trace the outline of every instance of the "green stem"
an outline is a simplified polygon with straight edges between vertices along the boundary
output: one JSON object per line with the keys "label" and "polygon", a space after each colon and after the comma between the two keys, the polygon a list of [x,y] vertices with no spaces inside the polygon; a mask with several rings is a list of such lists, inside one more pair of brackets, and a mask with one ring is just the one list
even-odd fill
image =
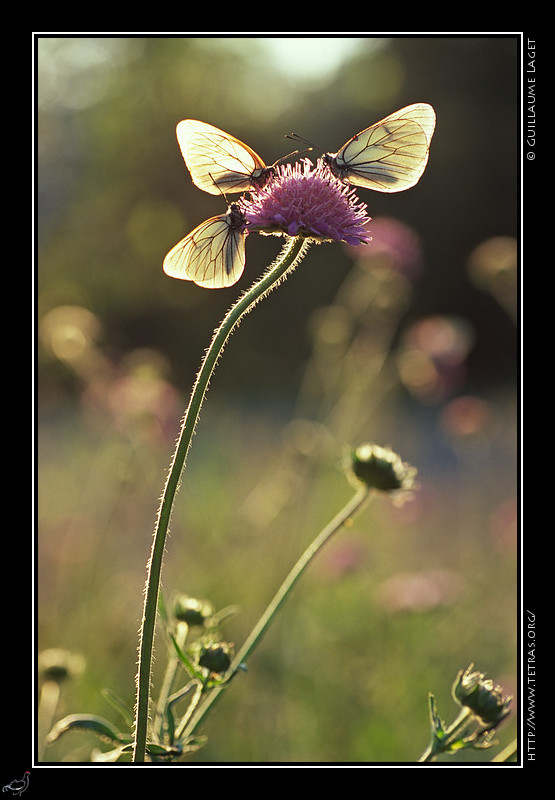
{"label": "green stem", "polygon": [[198,684],[196,688],[194,696],[191,701],[189,706],[175,733],[175,738],[178,743],[183,735],[183,732],[189,720],[196,709],[204,693],[205,689],[202,684]]}
{"label": "green stem", "polygon": [[184,419],[160,505],[147,572],[144,606],[139,645],[139,659],[135,716],[135,741],[133,759],[135,763],[144,762],[147,742],[151,670],[158,596],[163,556],[174,499],[177,492],[188,451],[211,375],[228,338],[241,319],[290,272],[294,269],[308,248],[308,241],[299,237],[288,242],[275,262],[255,284],[239,298],[236,304],[232,307],[215,333],[196,380]]}
{"label": "green stem", "polygon": [[[291,591],[313,559],[331,537],[360,511],[366,503],[372,489],[366,486],[361,486],[352,498],[316,537],[300,557],[285,579],[231,664],[228,673],[230,678],[234,676],[241,666],[248,658],[260,642],[263,636]],[[186,732],[189,737],[198,727],[220,694],[227,684],[215,688],[200,707]]]}
{"label": "green stem", "polygon": [[467,727],[472,720],[472,713],[467,709],[462,709],[458,717],[447,730],[443,738],[438,740],[435,736],[430,745],[420,758],[418,759],[418,763],[427,763],[435,760],[437,756],[444,752],[450,752],[451,746],[458,738],[462,738]]}
{"label": "green stem", "polygon": [[44,681],[40,694],[37,718],[38,722],[38,737],[39,759],[40,761],[42,758],[45,746],[47,733],[51,730],[60,698],[60,686],[58,682],[49,679]]}
{"label": "green stem", "polygon": [[518,744],[516,738],[514,741],[505,748],[496,756],[492,758],[492,762],[509,762],[516,759]]}
{"label": "green stem", "polygon": [[[156,725],[155,725],[158,741],[163,741],[163,738],[166,722],[165,716],[169,698],[172,691],[175,678],[177,674],[180,662],[175,652],[169,657],[157,704],[156,717]],[[188,634],[188,625],[184,622],[179,622],[177,627],[176,636],[177,643],[182,649]]]}

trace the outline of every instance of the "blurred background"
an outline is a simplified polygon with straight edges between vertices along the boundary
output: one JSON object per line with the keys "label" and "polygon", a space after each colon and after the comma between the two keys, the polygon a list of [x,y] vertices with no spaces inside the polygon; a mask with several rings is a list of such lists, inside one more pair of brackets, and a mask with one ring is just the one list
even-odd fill
{"label": "blurred background", "polygon": [[[437,125],[426,172],[417,187],[398,195],[358,191],[373,219],[373,245],[357,249],[332,243],[312,248],[294,275],[258,307],[233,335],[213,377],[176,504],[162,577],[165,597],[182,592],[240,609],[224,632],[239,647],[303,548],[353,493],[343,471],[345,452],[366,440],[389,446],[418,469],[419,492],[401,508],[380,496],[313,564],[254,657],[205,724],[208,743],[190,762],[293,763],[414,763],[428,744],[427,692],[432,691],[447,723],[457,715],[449,691],[458,671],[472,662],[513,696],[517,694],[517,300],[519,39],[513,36],[446,36],[428,37],[37,37],[37,286],[38,649],[64,648],[83,660],[78,677],[66,683],[53,719],[75,711],[114,716],[100,691],[108,686],[132,708],[143,589],[158,503],[191,386],[213,331],[233,301],[275,258],[282,244],[274,237],[249,236],[243,281],[230,289],[212,291],[166,277],[161,264],[167,251],[202,220],[225,211],[226,201],[194,188],[176,143],[175,125],[187,116],[212,123],[250,144],[269,164],[294,149],[284,135],[295,132],[333,153],[353,134],[407,104],[426,101],[436,107]],[[44,750],[42,759],[52,762],[88,761],[95,740],[77,733]],[[514,715],[498,732],[502,746],[516,735]],[[155,682],[164,665],[164,640],[158,639]],[[487,750],[469,760],[491,760]]]}

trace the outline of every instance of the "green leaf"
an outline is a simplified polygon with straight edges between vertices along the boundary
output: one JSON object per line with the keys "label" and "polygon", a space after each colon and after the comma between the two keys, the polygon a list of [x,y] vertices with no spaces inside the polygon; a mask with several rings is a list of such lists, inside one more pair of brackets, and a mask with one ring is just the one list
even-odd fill
{"label": "green leaf", "polygon": [[196,678],[200,678],[202,677],[195,667],[193,663],[181,648],[178,643],[174,635],[170,633],[170,636],[172,641],[178,657],[181,662],[192,676]]}
{"label": "green leaf", "polygon": [[127,743],[133,740],[129,737],[123,735],[116,730],[109,722],[102,718],[94,715],[80,714],[73,714],[65,717],[56,724],[47,736],[47,742],[52,743],[56,741],[64,734],[69,731],[79,730],[94,733],[99,736],[102,740],[117,743]]}
{"label": "green leaf", "polygon": [[236,605],[231,605],[225,607],[211,616],[210,623],[209,627],[213,628],[217,628],[230,618],[235,615],[239,612],[239,607]]}
{"label": "green leaf", "polygon": [[160,589],[158,596],[158,612],[161,618],[166,625],[168,622],[168,617],[165,600],[162,592]]}
{"label": "green leaf", "polygon": [[433,736],[438,739],[442,739],[445,734],[444,724],[439,715],[436,702],[435,697],[432,693],[429,693],[429,710]]}
{"label": "green leaf", "polygon": [[169,747],[153,743],[151,744],[147,744],[146,750],[148,754],[152,756],[163,757],[169,757],[167,758],[175,757],[181,755],[182,750],[180,746],[173,746]]}
{"label": "green leaf", "polygon": [[172,708],[170,703],[168,703],[165,710],[167,730],[167,736],[172,745],[174,741],[175,731],[175,721]]}

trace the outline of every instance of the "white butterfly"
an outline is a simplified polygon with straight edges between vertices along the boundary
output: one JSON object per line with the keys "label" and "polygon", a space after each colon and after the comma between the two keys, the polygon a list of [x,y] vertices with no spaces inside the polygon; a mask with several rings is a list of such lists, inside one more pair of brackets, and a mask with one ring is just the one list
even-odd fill
{"label": "white butterfly", "polygon": [[273,171],[273,166],[267,167],[263,160],[250,147],[231,135],[209,124],[195,120],[187,119],[178,123],[176,130],[177,139],[184,159],[195,185],[199,188],[211,194],[221,194],[250,191],[263,185]]}
{"label": "white butterfly", "polygon": [[200,286],[207,288],[221,288],[230,286],[237,282],[243,272],[245,264],[245,235],[242,231],[245,221],[244,217],[237,204],[230,204],[226,214],[213,217],[202,223],[171,249],[164,259],[163,266],[164,272],[171,277],[192,281]]}
{"label": "white butterfly", "polygon": [[434,132],[436,119],[434,110],[430,104],[418,103],[401,109],[355,135],[335,154],[327,153],[322,157],[334,174],[342,180],[361,187],[383,192],[396,192],[408,189],[415,185],[422,175],[427,164],[431,139]]}

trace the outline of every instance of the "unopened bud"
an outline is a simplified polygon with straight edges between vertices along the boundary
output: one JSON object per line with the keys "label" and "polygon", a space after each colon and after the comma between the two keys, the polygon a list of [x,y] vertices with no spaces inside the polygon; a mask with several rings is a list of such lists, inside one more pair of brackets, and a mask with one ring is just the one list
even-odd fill
{"label": "unopened bud", "polygon": [[176,618],[190,626],[203,626],[207,620],[213,615],[214,609],[212,605],[209,601],[197,599],[186,595],[181,595],[178,599],[175,605],[174,612]]}
{"label": "unopened bud", "polygon": [[218,642],[203,647],[201,653],[198,664],[213,673],[221,674],[227,671],[231,663],[231,654],[232,646],[224,642]]}
{"label": "unopened bud", "polygon": [[474,665],[472,664],[465,670],[460,670],[452,690],[455,700],[461,705],[469,709],[481,721],[485,728],[490,729],[496,727],[510,712],[511,697],[503,697],[502,688],[489,680],[481,673],[473,670]]}
{"label": "unopened bud", "polygon": [[413,487],[416,469],[402,461],[399,456],[390,449],[373,444],[363,444],[351,452],[351,470],[356,479],[371,488],[386,492],[408,491]]}
{"label": "unopened bud", "polygon": [[68,679],[77,677],[83,672],[85,665],[85,660],[81,655],[67,651],[63,649],[51,648],[42,651],[38,657],[38,661],[39,673],[44,680],[49,680],[56,683],[60,683]]}

